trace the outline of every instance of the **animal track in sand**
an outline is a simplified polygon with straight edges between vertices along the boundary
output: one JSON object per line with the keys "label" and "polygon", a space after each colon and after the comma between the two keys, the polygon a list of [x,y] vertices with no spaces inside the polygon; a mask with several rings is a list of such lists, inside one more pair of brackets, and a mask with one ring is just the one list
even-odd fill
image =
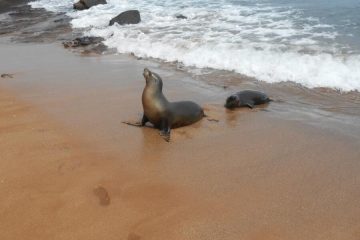
{"label": "animal track in sand", "polygon": [[110,203],[110,197],[107,190],[104,187],[100,186],[99,186],[97,187],[93,190],[93,194],[94,192],[95,196],[97,196],[99,200],[99,204],[102,206],[108,206]]}
{"label": "animal track in sand", "polygon": [[136,234],[131,232],[132,233],[129,233],[127,240],[140,240],[141,238],[142,237]]}
{"label": "animal track in sand", "polygon": [[3,78],[13,78],[14,76],[14,74],[5,73],[0,75],[2,79]]}

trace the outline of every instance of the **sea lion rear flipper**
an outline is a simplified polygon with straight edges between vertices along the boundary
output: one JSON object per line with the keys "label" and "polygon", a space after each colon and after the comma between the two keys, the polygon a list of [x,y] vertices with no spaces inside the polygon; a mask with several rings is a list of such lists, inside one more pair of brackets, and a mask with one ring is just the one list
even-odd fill
{"label": "sea lion rear flipper", "polygon": [[145,115],[144,113],[143,115],[141,123],[141,126],[145,126],[146,123],[150,121],[149,120]]}
{"label": "sea lion rear flipper", "polygon": [[122,123],[132,126],[141,127],[145,126],[144,125],[143,126],[141,122],[134,122],[126,121],[122,121]]}
{"label": "sea lion rear flipper", "polygon": [[140,127],[144,127],[145,125],[149,120],[145,115],[145,113],[142,118],[141,122],[134,122],[126,121],[122,121],[122,123],[132,126]]}

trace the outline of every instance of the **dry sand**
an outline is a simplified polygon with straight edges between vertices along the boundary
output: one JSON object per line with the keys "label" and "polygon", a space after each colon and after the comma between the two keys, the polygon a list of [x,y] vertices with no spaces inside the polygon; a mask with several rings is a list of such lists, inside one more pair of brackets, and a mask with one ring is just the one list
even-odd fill
{"label": "dry sand", "polygon": [[[317,127],[306,122],[286,119],[283,114],[279,118],[276,110],[281,103],[271,103],[266,109],[231,111],[223,110],[222,104],[227,92],[195,84],[183,72],[171,71],[154,62],[140,61],[124,56],[79,56],[53,45],[1,45],[0,73],[15,73],[14,78],[0,79],[0,240],[52,239],[75,240],[130,240],[165,239],[178,240],[195,239],[304,240],[315,239],[360,240],[360,140],[335,127]],[[145,66],[159,73],[164,79],[164,90],[169,99],[189,99],[198,101],[205,106],[208,115],[220,122],[203,120],[191,126],[173,130],[171,144],[163,141],[155,129],[131,127],[120,123],[124,120],[136,120],[141,117],[142,108],[140,98],[144,83],[141,73]]]}

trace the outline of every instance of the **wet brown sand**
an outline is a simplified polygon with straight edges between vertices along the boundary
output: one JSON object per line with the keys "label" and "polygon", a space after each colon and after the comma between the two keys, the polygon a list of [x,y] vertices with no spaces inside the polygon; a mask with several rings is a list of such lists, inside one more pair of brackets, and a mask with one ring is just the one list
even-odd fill
{"label": "wet brown sand", "polygon": [[[55,45],[11,45],[1,44],[0,73],[14,73],[14,77],[0,80],[0,239],[8,240],[19,239],[108,239],[138,240],[143,239],[257,239],[325,239],[358,240],[360,236],[360,140],[337,128],[320,128],[299,120],[289,120],[276,112],[281,103],[273,103],[264,109],[228,112],[222,108],[222,99],[228,93],[179,80],[187,78],[184,73],[165,70],[158,64],[119,56],[102,56],[82,57],[63,50]],[[154,129],[130,127],[120,123],[124,120],[137,120],[141,115],[140,97],[144,82],[141,73],[145,66],[158,72],[164,79],[165,94],[171,99],[193,99],[204,105],[209,116],[220,122],[204,120],[191,126],[174,130],[171,143],[164,142]]]}
{"label": "wet brown sand", "polygon": [[78,35],[72,31],[69,23],[70,19],[62,13],[56,13],[48,12],[44,9],[35,9],[28,5],[29,0],[0,0],[0,35],[2,39],[7,38],[14,42],[29,43],[37,42],[40,43],[46,43],[72,38],[72,35]]}

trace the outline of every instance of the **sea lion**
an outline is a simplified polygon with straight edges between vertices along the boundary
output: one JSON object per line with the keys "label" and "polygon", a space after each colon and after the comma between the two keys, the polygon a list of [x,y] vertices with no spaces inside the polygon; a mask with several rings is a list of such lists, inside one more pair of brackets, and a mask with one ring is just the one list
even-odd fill
{"label": "sea lion", "polygon": [[228,97],[225,104],[225,107],[231,109],[239,107],[247,107],[252,108],[256,105],[268,103],[268,102],[272,101],[266,94],[258,91],[250,90],[245,90],[236,93]]}
{"label": "sea lion", "polygon": [[160,130],[160,134],[166,141],[170,141],[170,132],[172,128],[176,128],[192,124],[200,120],[205,116],[203,109],[197,104],[191,101],[169,102],[163,94],[162,91],[163,83],[161,77],[157,74],[145,68],[143,73],[146,83],[142,96],[142,101],[144,113],[141,123],[132,124],[124,122],[128,124],[138,126],[144,126],[148,122],[152,123],[154,127]]}

